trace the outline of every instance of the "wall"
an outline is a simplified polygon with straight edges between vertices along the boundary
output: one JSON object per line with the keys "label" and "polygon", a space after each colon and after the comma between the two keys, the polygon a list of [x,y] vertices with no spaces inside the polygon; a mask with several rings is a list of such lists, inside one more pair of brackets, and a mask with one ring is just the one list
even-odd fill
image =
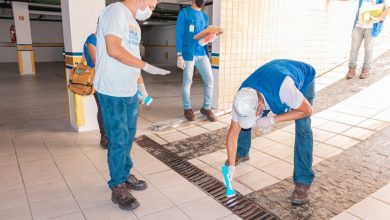
{"label": "wall", "polygon": [[[264,63],[276,58],[287,58],[301,60],[312,64],[320,74],[347,60],[349,56],[351,33],[357,7],[357,1],[333,1],[329,6],[325,0],[235,0],[215,0],[220,2],[221,26],[225,28],[224,34],[220,39],[219,64],[219,89],[218,108],[229,109],[235,93],[243,80],[251,73]],[[378,40],[389,37],[389,26],[386,26]]]}
{"label": "wall", "polygon": [[167,64],[174,65],[176,64],[176,49],[175,45],[176,37],[175,35],[176,31],[176,25],[168,25],[166,26],[157,26],[143,27],[142,32],[142,39],[146,47],[146,58],[147,62],[163,64]]}
{"label": "wall", "polygon": [[[32,39],[33,43],[63,43],[62,24],[61,22],[49,22],[31,21],[32,35]],[[63,61],[63,47],[34,47],[35,58],[36,62],[44,62]],[[17,55],[16,48],[4,47],[0,47],[0,62],[17,62]],[[0,33],[2,33],[0,36],[0,42],[10,42],[10,36],[9,31],[10,25],[14,23],[13,20],[8,20],[0,19]]]}

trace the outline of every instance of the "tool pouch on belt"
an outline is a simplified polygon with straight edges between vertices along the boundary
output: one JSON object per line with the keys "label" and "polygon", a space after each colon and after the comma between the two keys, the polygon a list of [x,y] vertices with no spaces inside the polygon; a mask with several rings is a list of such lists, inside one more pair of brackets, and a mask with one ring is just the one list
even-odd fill
{"label": "tool pouch on belt", "polygon": [[69,80],[69,84],[68,85],[70,90],[74,93],[80,95],[85,96],[93,94],[94,91],[93,86],[93,82],[95,75],[95,73],[94,69],[85,64],[85,60],[83,56],[82,59],[77,65],[77,66],[72,69]]}

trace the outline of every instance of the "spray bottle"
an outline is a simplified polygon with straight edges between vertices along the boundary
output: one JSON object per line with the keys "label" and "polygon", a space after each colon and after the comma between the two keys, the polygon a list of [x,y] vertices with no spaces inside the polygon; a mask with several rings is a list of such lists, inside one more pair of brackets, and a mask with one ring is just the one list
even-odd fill
{"label": "spray bottle", "polygon": [[229,171],[229,167],[225,165],[223,165],[222,168],[222,172],[224,180],[224,181],[226,188],[226,196],[230,198],[230,197],[234,197],[236,194],[236,193],[233,188],[231,183]]}

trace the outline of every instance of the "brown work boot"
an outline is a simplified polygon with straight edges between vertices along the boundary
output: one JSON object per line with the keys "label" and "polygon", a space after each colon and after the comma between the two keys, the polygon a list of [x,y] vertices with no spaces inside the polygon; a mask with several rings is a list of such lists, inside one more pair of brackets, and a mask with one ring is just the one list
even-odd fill
{"label": "brown work boot", "polygon": [[185,111],[184,109],[184,114],[185,118],[189,121],[195,121],[195,115],[192,109],[186,109]]}
{"label": "brown work boot", "polygon": [[100,145],[105,149],[109,148],[108,147],[108,140],[106,135],[101,135],[101,138]]}
{"label": "brown work boot", "polygon": [[200,111],[203,115],[205,115],[210,122],[216,122],[217,120],[217,119],[211,110],[207,110],[202,107]]}
{"label": "brown work boot", "polygon": [[356,74],[356,67],[349,67],[349,71],[347,72],[346,79],[350,79],[354,77]]}
{"label": "brown work boot", "polygon": [[126,182],[126,186],[130,189],[139,191],[144,190],[147,188],[147,183],[145,181],[137,179],[138,178],[134,177],[136,176],[131,174],[128,178]]}
{"label": "brown work boot", "polygon": [[304,204],[309,201],[309,195],[310,185],[298,184],[297,183],[291,197],[291,203],[294,205],[300,205]]}
{"label": "brown work boot", "polygon": [[125,183],[121,184],[112,188],[112,202],[119,205],[119,207],[123,210],[133,210],[139,207],[139,202],[133,197]]}
{"label": "brown work boot", "polygon": [[368,69],[363,68],[359,78],[362,79],[366,79],[369,75],[370,74]]}

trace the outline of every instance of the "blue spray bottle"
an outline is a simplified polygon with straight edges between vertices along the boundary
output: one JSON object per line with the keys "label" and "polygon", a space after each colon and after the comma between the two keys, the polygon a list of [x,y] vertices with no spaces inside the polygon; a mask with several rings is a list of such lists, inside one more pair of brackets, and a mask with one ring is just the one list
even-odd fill
{"label": "blue spray bottle", "polygon": [[148,106],[152,103],[153,99],[152,97],[148,96],[147,95],[144,99],[142,94],[139,89],[137,92],[138,99],[143,100],[143,103],[147,106]]}
{"label": "blue spray bottle", "polygon": [[229,170],[228,166],[224,165],[222,167],[222,172],[224,180],[224,181],[226,188],[226,196],[229,197],[233,197],[237,194],[236,193],[233,188],[231,183],[230,178]]}

